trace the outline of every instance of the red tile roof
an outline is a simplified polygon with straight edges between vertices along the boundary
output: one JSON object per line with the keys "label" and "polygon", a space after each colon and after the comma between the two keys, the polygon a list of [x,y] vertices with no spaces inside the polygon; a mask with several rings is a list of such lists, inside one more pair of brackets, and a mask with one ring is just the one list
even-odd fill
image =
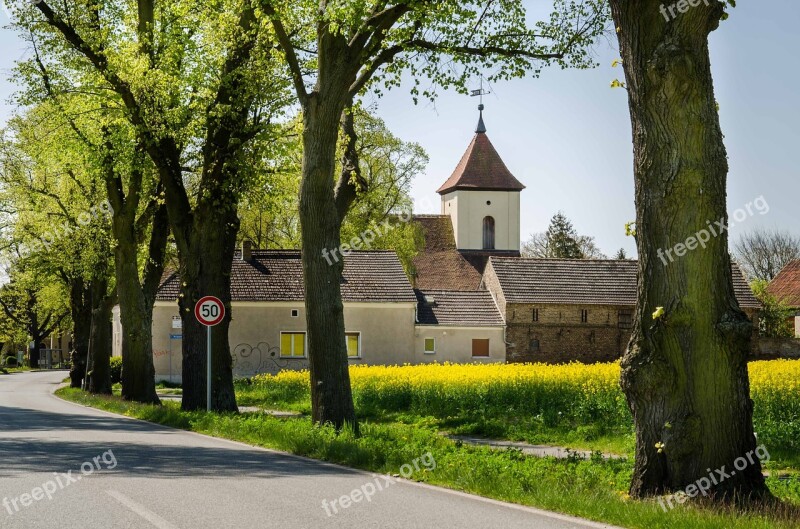
{"label": "red tile roof", "polygon": [[768,293],[780,301],[792,308],[800,308],[800,260],[795,260],[788,263],[772,281],[767,288]]}
{"label": "red tile roof", "polygon": [[507,168],[485,133],[479,132],[474,137],[452,175],[438,190],[438,194],[445,194],[458,189],[504,191],[521,191],[526,187],[517,180]]}
{"label": "red tile roof", "polygon": [[425,247],[413,258],[413,263],[415,275],[413,283],[415,287],[424,290],[441,289],[467,291],[480,289],[481,275],[456,249],[454,234],[450,217],[445,215],[416,215],[413,220],[421,226],[425,239]]}

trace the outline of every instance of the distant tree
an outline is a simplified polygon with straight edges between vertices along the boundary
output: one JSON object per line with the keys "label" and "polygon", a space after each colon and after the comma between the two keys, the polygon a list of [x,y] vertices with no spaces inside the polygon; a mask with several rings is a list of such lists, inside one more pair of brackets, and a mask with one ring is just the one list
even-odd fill
{"label": "distant tree", "polygon": [[547,258],[551,257],[550,249],[546,232],[539,232],[531,235],[530,239],[522,244],[521,253],[523,257],[532,258]]}
{"label": "distant tree", "polygon": [[800,258],[800,238],[784,230],[774,230],[756,229],[742,235],[734,246],[734,254],[735,258],[748,277],[769,282],[773,279],[788,262]]}
{"label": "distant tree", "polygon": [[614,257],[615,260],[627,260],[628,258],[627,253],[624,248],[620,248],[617,252]]}
{"label": "distant tree", "polygon": [[583,259],[609,259],[600,249],[597,245],[593,236],[582,235],[578,237],[577,241],[580,248]]}
{"label": "distant tree", "polygon": [[534,258],[563,258],[586,259],[604,259],[608,258],[598,247],[593,236],[583,235],[578,235],[571,223],[561,211],[552,218],[548,231],[532,234],[529,240],[523,243],[521,253],[523,257]]}
{"label": "distant tree", "polygon": [[771,338],[790,338],[794,336],[794,329],[793,324],[790,319],[795,313],[793,310],[781,302],[767,291],[768,281],[757,279],[751,282],[751,287],[755,296],[761,303],[763,307],[759,313],[759,336]]}
{"label": "distant tree", "polygon": [[3,286],[0,290],[0,306],[5,316],[16,329],[25,333],[29,342],[28,363],[33,367],[38,365],[39,355],[38,346],[49,336],[60,329],[61,324],[69,314],[63,302],[63,292],[54,278],[48,278],[20,266],[11,273],[11,281]]}
{"label": "distant tree", "polygon": [[579,241],[579,237],[572,224],[562,212],[558,212],[551,220],[550,225],[546,233],[548,247],[553,258],[574,259],[579,259],[583,258],[583,253]]}

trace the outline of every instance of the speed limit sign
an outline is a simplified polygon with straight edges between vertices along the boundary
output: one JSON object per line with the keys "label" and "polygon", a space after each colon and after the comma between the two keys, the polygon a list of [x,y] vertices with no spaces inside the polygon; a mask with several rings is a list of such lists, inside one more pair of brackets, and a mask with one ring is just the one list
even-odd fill
{"label": "speed limit sign", "polygon": [[207,383],[206,387],[207,391],[207,411],[211,412],[212,404],[212,341],[211,328],[222,322],[225,316],[225,308],[221,300],[213,296],[205,296],[198,301],[195,307],[195,316],[200,323],[207,327]]}
{"label": "speed limit sign", "polygon": [[225,308],[221,300],[213,296],[207,296],[200,299],[195,306],[195,315],[198,321],[205,326],[212,327],[221,323],[225,315]]}

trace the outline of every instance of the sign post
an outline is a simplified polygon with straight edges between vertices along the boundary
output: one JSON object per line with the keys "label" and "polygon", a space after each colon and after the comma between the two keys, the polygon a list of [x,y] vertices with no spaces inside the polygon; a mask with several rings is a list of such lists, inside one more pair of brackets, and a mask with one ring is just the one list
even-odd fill
{"label": "sign post", "polygon": [[211,411],[211,405],[212,359],[212,338],[211,331],[212,327],[221,323],[225,315],[225,307],[221,300],[213,296],[205,296],[198,301],[195,307],[195,317],[201,324],[207,327],[207,411]]}

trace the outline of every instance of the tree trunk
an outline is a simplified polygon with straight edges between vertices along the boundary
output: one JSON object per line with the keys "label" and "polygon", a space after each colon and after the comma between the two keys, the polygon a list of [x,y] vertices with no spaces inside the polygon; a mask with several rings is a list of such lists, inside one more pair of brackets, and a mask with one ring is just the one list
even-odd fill
{"label": "tree trunk", "polygon": [[183,323],[183,334],[182,351],[183,355],[182,374],[183,391],[182,410],[204,410],[207,406],[207,328],[199,323],[194,315],[195,303],[204,296],[215,296],[225,304],[226,312],[224,320],[212,329],[212,396],[211,409],[220,412],[238,412],[233,382],[233,369],[228,336],[231,319],[231,271],[239,222],[234,205],[228,210],[216,209],[210,204],[198,209],[194,216],[194,224],[191,235],[191,242],[181,254],[180,274],[182,285],[179,305]]}
{"label": "tree trunk", "polygon": [[[718,26],[722,10],[720,2],[694,7],[667,22],[656,0],[610,0],[626,75],[634,143],[639,275],[638,300],[633,335],[623,359],[621,383],[635,420],[637,446],[630,495],[639,497],[683,489],[701,479],[715,477],[710,496],[729,497],[764,492],[765,486],[758,458],[752,456],[755,448],[747,366],[752,324],[738,306],[733,289],[727,234],[713,223],[722,219],[727,224],[726,201],[727,160],[714,97],[707,37]],[[731,471],[737,458],[747,458],[746,468]],[[680,243],[698,248],[688,251],[674,246]],[[730,475],[717,483],[719,469]],[[707,239],[701,248],[690,237]],[[653,314],[660,306],[665,309],[661,317]]]}
{"label": "tree trunk", "polygon": [[96,280],[93,284],[93,296],[94,304],[92,315],[91,331],[89,349],[89,367],[87,377],[86,389],[92,394],[112,394],[112,389],[110,367],[110,360],[112,352],[112,339],[111,326],[112,310],[114,297],[108,294],[108,280]]}
{"label": "tree trunk", "polygon": [[152,311],[159,279],[163,270],[164,250],[169,231],[165,207],[159,207],[153,217],[144,285],[140,281],[137,255],[139,251],[135,228],[135,220],[138,198],[130,198],[125,202],[120,196],[114,211],[113,228],[116,240],[115,259],[117,294],[120,310],[120,320],[124,334],[122,342],[122,397],[126,400],[155,404],[160,404],[155,387],[155,374],[152,345]]}
{"label": "tree trunk", "polygon": [[307,321],[312,407],[312,420],[319,424],[331,424],[339,430],[347,423],[357,430],[357,425],[349,376],[341,286],[343,263],[341,259],[330,263],[324,258],[325,253],[340,248],[341,217],[337,209],[333,186],[340,117],[346,103],[344,96],[312,94],[304,108],[304,125],[303,138],[304,152],[300,198],[300,218],[302,230],[303,265]]}
{"label": "tree trunk", "polygon": [[70,293],[70,303],[73,326],[73,335],[72,339],[73,345],[71,353],[70,386],[74,388],[82,388],[86,370],[86,363],[88,354],[91,331],[92,313],[90,286],[81,278],[71,280]]}

